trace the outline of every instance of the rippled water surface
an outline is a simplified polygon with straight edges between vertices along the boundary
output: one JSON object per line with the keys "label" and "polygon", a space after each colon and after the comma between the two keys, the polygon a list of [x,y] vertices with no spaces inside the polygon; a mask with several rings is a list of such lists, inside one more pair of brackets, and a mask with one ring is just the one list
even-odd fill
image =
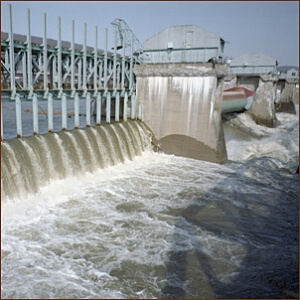
{"label": "rippled water surface", "polygon": [[298,116],[278,114],[279,122],[277,128],[271,129],[253,124],[247,116],[241,115],[226,122],[225,127],[229,161],[221,165],[147,151],[133,159],[120,164],[77,176],[51,182],[36,194],[20,199],[8,199],[2,203],[2,298],[160,298],[165,297],[194,298],[298,298],[298,176],[295,172],[298,165]]}

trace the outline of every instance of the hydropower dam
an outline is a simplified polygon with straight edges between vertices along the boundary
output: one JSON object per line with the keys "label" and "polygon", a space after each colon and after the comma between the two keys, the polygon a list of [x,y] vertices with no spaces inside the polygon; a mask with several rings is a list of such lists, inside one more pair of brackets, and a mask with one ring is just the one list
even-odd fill
{"label": "hydropower dam", "polygon": [[[74,38],[68,45],[58,37],[57,41],[47,39],[46,15],[44,37],[37,40],[29,35],[21,37],[14,34],[12,29],[2,41],[2,61],[1,128],[1,237],[2,298],[282,298],[299,298],[298,251],[298,176],[295,172],[299,157],[298,104],[295,115],[282,112],[275,113],[276,80],[274,76],[257,76],[253,89],[248,86],[227,86],[228,66],[225,62],[142,63],[134,53],[133,39],[117,53],[116,37],[113,52],[106,51],[107,30],[104,31],[104,51],[97,51],[97,30],[95,27],[95,46],[76,45]],[[268,126],[259,124],[265,119]],[[169,56],[173,51],[170,44]]]}

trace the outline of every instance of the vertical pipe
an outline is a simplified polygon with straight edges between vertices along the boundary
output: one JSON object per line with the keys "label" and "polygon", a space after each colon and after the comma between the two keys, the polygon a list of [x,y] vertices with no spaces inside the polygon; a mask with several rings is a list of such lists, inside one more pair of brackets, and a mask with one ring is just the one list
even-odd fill
{"label": "vertical pipe", "polygon": [[122,81],[121,86],[122,90],[125,90],[125,62],[126,54],[125,45],[126,33],[124,33],[123,40],[123,51],[122,66]]}
{"label": "vertical pipe", "polygon": [[48,97],[48,132],[53,132],[53,98],[52,94],[49,94]]}
{"label": "vertical pipe", "polygon": [[31,35],[30,15],[30,9],[27,9],[27,25],[28,23],[27,32],[27,54],[28,60],[27,64],[28,72],[27,71],[28,79],[28,88],[29,90],[33,88],[32,77],[32,60]]}
{"label": "vertical pipe", "polygon": [[95,26],[95,45],[94,62],[94,90],[96,94],[97,90],[97,71],[98,67],[97,69],[98,63],[97,59],[98,51],[98,26]]}
{"label": "vertical pipe", "polygon": [[75,22],[76,21],[72,20],[72,30],[71,47],[71,90],[73,91],[75,87],[75,53]]}
{"label": "vertical pipe", "polygon": [[116,72],[117,56],[117,32],[115,29],[114,36],[114,54],[113,71],[113,89],[115,93],[116,90]]}
{"label": "vertical pipe", "polygon": [[106,99],[106,123],[110,124],[108,123],[110,123],[110,116],[111,100],[111,95],[108,91]]}
{"label": "vertical pipe", "polygon": [[120,95],[117,91],[115,101],[115,122],[119,122],[119,117],[120,101]]}
{"label": "vertical pipe", "polygon": [[106,27],[105,32],[105,47],[104,64],[104,89],[107,89],[107,56],[108,40],[108,30]]}
{"label": "vertical pipe", "polygon": [[91,123],[91,116],[90,112],[91,108],[90,110],[91,106],[91,97],[90,93],[87,93],[86,102],[86,126],[89,127],[90,127]]}
{"label": "vertical pipe", "polygon": [[58,50],[58,73],[57,75],[58,89],[61,89],[62,85],[62,52],[61,35],[61,17],[58,17],[58,40],[57,44]]}
{"label": "vertical pipe", "polygon": [[26,56],[26,52],[23,52],[22,61],[22,65],[23,81],[23,89],[26,90],[27,88],[27,71]]}
{"label": "vertical pipe", "polygon": [[87,51],[86,47],[87,39],[87,23],[84,23],[84,36],[83,53],[83,88],[86,89],[87,85],[87,68],[86,63],[87,65]]}
{"label": "vertical pipe", "polygon": [[39,133],[38,122],[38,103],[37,94],[34,93],[33,96],[32,104],[33,106],[33,134],[36,135]]}
{"label": "vertical pipe", "polygon": [[44,33],[43,42],[44,46],[43,53],[44,73],[43,75],[44,83],[44,91],[46,91],[48,84],[48,76],[47,71],[48,67],[47,58],[47,17],[45,12],[44,15]]}
{"label": "vertical pipe", "polygon": [[134,120],[135,118],[135,93],[132,93],[131,98],[131,119]]}
{"label": "vertical pipe", "polygon": [[127,114],[128,100],[128,94],[129,93],[125,92],[124,99],[124,106],[123,117],[123,121],[126,122],[127,120],[127,116],[128,112]]}
{"label": "vertical pipe", "polygon": [[101,95],[98,91],[97,95],[96,104],[96,125],[100,125],[101,123]]}
{"label": "vertical pipe", "polygon": [[15,89],[15,72],[14,53],[14,45],[13,30],[12,11],[12,5],[10,4],[8,4],[9,10],[9,41],[10,51],[9,49],[10,55],[10,70],[11,86],[11,90],[14,95]]}
{"label": "vertical pipe", "polygon": [[22,137],[22,119],[21,104],[20,95],[18,94],[17,93],[15,102],[16,108],[16,119],[17,133],[17,137],[20,138]]}
{"label": "vertical pipe", "polygon": [[75,94],[74,105],[74,126],[77,130],[79,127],[79,94],[77,93]]}
{"label": "vertical pipe", "polygon": [[130,63],[130,79],[129,88],[132,93],[133,85],[133,35],[132,33],[131,42],[131,48]]}

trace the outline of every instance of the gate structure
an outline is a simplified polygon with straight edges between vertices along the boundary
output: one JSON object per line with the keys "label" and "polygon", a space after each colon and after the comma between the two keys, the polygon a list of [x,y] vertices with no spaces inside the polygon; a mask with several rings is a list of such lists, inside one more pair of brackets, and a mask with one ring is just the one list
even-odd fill
{"label": "gate structure", "polygon": [[[17,93],[26,94],[31,99],[34,93],[43,94],[44,99],[48,97],[49,92],[61,99],[63,92],[74,98],[77,91],[81,96],[86,96],[88,92],[92,93],[96,96],[98,92],[104,93],[109,91],[114,93],[118,92],[125,93],[125,91],[131,94],[135,89],[135,85],[133,71],[133,66],[136,62],[137,58],[133,55],[133,46],[128,56],[125,52],[126,48],[125,39],[122,46],[117,45],[117,29],[114,33],[114,43],[113,52],[108,52],[108,28],[105,29],[104,39],[105,45],[104,50],[98,50],[98,26],[95,27],[95,42],[92,48],[87,45],[87,23],[84,24],[84,33],[82,45],[75,44],[75,20],[72,21],[71,42],[62,41],[61,36],[61,16],[57,20],[57,40],[47,39],[47,16],[44,12],[43,38],[31,36],[30,9],[27,10],[27,35],[13,34],[12,6],[8,4],[9,16],[9,33],[1,33],[1,71],[2,75],[1,86],[2,94],[8,95],[14,100]],[[117,53],[118,48],[122,48],[121,54]],[[134,40],[133,33],[130,39]]]}
{"label": "gate structure", "polygon": [[[49,132],[53,132],[53,99],[61,99],[62,130],[66,129],[67,107],[67,100],[74,100],[75,129],[79,126],[79,99],[86,99],[86,126],[90,126],[90,118],[93,113],[96,117],[96,124],[100,126],[101,116],[105,116],[106,123],[110,123],[113,116],[115,122],[119,122],[121,116],[123,120],[141,118],[141,108],[137,109],[140,114],[136,114],[135,97],[135,80],[133,70],[134,65],[138,63],[138,54],[134,52],[134,45],[136,38],[131,31],[126,31],[126,39],[122,38],[122,44],[118,46],[120,30],[113,21],[114,31],[114,46],[111,53],[108,49],[108,29],[104,29],[104,50],[98,49],[98,26],[95,26],[93,47],[87,46],[87,24],[84,22],[84,31],[82,45],[75,43],[75,20],[72,21],[71,42],[62,41],[61,34],[61,16],[57,20],[57,40],[47,38],[47,16],[44,12],[43,37],[36,37],[31,35],[31,23],[30,10],[27,8],[27,35],[14,34],[13,29],[12,6],[8,3],[9,27],[9,33],[1,32],[1,100],[7,99],[15,102],[17,137],[22,137],[22,100],[32,101],[33,123],[33,134],[39,134],[38,123],[38,100],[48,100],[48,109],[47,116],[49,120]],[[3,140],[3,120],[1,116],[1,140]],[[127,43],[131,38],[131,46]]]}

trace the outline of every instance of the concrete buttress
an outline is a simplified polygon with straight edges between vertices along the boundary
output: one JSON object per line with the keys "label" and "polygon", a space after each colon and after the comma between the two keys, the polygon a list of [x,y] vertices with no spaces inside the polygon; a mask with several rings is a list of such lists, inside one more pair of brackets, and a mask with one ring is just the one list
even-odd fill
{"label": "concrete buttress", "polygon": [[296,110],[294,102],[295,99],[297,99],[296,90],[296,85],[298,81],[297,79],[286,79],[284,87],[281,93],[280,100],[275,106],[276,112],[288,112],[286,113],[296,114]]}
{"label": "concrete buttress", "polygon": [[274,127],[276,123],[275,107],[274,102],[276,90],[276,83],[278,79],[277,76],[271,75],[260,75],[259,80],[258,86],[254,94],[252,106],[250,108],[247,112],[253,119],[256,123],[260,125],[264,125],[268,127]]}

